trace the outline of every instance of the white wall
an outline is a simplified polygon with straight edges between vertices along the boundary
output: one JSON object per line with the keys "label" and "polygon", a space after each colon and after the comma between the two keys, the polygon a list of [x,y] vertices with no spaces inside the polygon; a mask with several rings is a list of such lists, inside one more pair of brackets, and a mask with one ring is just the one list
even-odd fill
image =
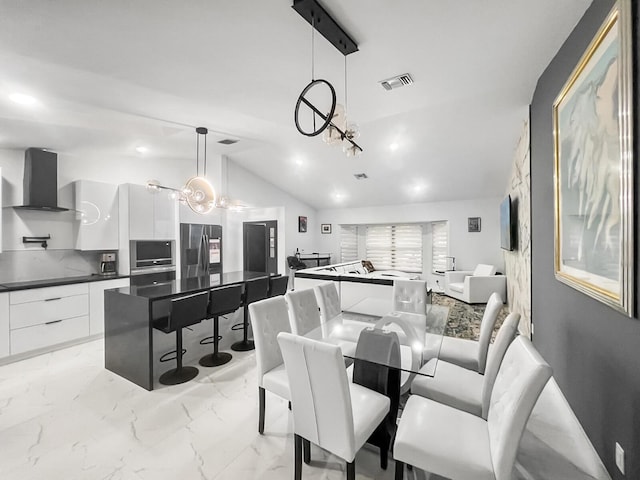
{"label": "white wall", "polygon": [[[116,184],[125,183],[145,184],[148,179],[155,179],[168,186],[181,187],[180,182],[193,174],[193,165],[182,160],[175,160],[129,157],[109,158],[98,156],[77,156],[60,153],[58,157],[58,205],[67,208],[74,208],[74,197],[71,183],[76,180],[84,179]],[[22,236],[37,236],[51,234],[52,238],[49,242],[49,249],[73,249],[75,245],[73,230],[75,215],[74,211],[57,213],[49,212],[15,210],[9,207],[23,204],[24,151],[0,149],[0,166],[2,170],[2,188],[3,224],[2,240],[4,251],[32,249],[35,247],[26,247],[22,242]]]}
{"label": "white wall", "polygon": [[[197,215],[184,205],[180,205],[179,218],[181,223],[198,223],[219,224],[223,226],[224,266],[227,271],[242,269],[242,221],[278,220],[278,240],[279,271],[286,274],[286,256],[293,254],[298,247],[301,251],[316,251],[319,234],[319,223],[314,209],[231,161],[227,164],[224,182],[221,157],[216,155],[208,155],[208,175],[217,193],[227,193],[231,198],[253,207],[242,213],[216,209],[207,215]],[[193,163],[182,159],[160,159],[136,157],[109,158],[98,156],[77,156],[58,153],[58,205],[73,209],[74,199],[71,182],[84,179],[116,184],[129,183],[144,184],[151,179],[158,180],[161,184],[176,188],[181,187],[185,180],[195,174]],[[23,190],[24,150],[0,150],[0,167],[2,171],[2,196],[3,216],[2,242],[4,251],[21,251],[35,249],[22,244],[22,236],[35,236],[51,234],[52,238],[49,242],[49,250],[65,250],[75,248],[74,229],[75,211],[59,213],[15,210],[9,207],[23,204]],[[308,217],[308,233],[298,233],[298,219],[300,215]]]}
{"label": "white wall", "polygon": [[[318,211],[318,223],[332,223],[332,234],[320,235],[318,246],[322,252],[332,252],[333,262],[339,261],[340,250],[339,246],[340,224],[430,223],[436,221],[449,221],[449,255],[456,257],[456,270],[473,269],[477,263],[487,263],[495,265],[499,271],[504,272],[504,258],[500,248],[499,217],[499,205],[502,198],[485,198],[472,200],[358,208],[329,209]],[[442,285],[442,277],[430,275],[431,239],[430,226],[426,226],[423,238],[423,277],[433,286],[438,279]],[[481,217],[481,232],[469,233],[467,227],[467,217]]]}
{"label": "white wall", "polygon": [[[278,241],[279,273],[286,273],[286,256],[293,255],[297,248],[302,252],[319,251],[320,224],[316,210],[312,207],[298,200],[272,184],[266,181],[233,162],[228,162],[228,181],[227,185],[229,197],[250,206],[256,207],[240,214],[231,211],[227,212],[228,233],[233,246],[239,241],[241,252],[242,230],[242,221],[255,221],[278,220]],[[308,220],[307,233],[298,233],[298,216],[306,216]],[[225,262],[229,261],[234,267],[242,268],[242,258],[228,258],[225,254]]]}

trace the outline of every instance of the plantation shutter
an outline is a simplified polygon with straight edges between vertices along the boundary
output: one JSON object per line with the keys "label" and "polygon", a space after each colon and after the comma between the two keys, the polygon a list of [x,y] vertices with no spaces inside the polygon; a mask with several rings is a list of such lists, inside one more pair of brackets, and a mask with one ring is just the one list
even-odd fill
{"label": "plantation shutter", "polygon": [[432,225],[432,272],[434,273],[437,271],[444,272],[447,268],[448,244],[448,222],[434,222]]}
{"label": "plantation shutter", "polygon": [[357,226],[351,225],[344,226],[341,226],[340,237],[340,247],[341,263],[349,262],[358,260],[357,229]]}
{"label": "plantation shutter", "polygon": [[371,261],[376,270],[394,269],[409,272],[422,272],[422,225],[369,225],[366,231],[366,254],[367,260]]}

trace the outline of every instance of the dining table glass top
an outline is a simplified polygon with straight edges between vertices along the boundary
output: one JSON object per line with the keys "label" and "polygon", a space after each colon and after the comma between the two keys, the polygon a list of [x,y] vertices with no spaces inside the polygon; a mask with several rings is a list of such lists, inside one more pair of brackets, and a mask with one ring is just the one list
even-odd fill
{"label": "dining table glass top", "polygon": [[[401,370],[404,374],[434,376],[444,333],[448,318],[449,307],[430,304],[426,305],[426,314],[420,314],[389,310],[385,312],[381,302],[365,302],[365,309],[360,309],[354,306],[353,311],[344,311],[339,315],[304,335],[305,337],[340,346],[344,357],[353,360],[357,360]],[[367,308],[377,303],[378,309]],[[397,353],[393,353],[394,345],[397,345]]]}

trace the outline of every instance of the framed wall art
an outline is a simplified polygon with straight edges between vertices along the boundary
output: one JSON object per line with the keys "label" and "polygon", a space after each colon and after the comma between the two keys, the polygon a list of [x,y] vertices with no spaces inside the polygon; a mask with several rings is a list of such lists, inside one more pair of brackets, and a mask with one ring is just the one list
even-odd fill
{"label": "framed wall art", "polygon": [[298,219],[298,231],[302,233],[308,232],[307,231],[307,217],[305,216],[299,216]]}
{"label": "framed wall art", "polygon": [[332,233],[331,224],[321,224],[321,233],[324,234],[330,234]]}
{"label": "framed wall art", "polygon": [[481,217],[468,217],[468,232],[480,232],[481,230]]}
{"label": "framed wall art", "polygon": [[555,275],[558,280],[629,315],[633,315],[634,268],[633,259],[633,133],[631,113],[633,109],[632,86],[632,50],[631,9],[629,0],[618,0],[565,84],[553,105],[555,165]]}

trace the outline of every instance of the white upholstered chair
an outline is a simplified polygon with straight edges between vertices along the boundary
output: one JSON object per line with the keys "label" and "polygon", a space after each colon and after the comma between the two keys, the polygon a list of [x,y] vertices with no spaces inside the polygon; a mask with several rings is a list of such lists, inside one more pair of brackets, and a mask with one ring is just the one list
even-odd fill
{"label": "white upholstered chair", "polygon": [[336,282],[331,281],[327,282],[324,282],[313,287],[313,288],[319,308],[322,321],[326,322],[338,316],[341,312],[340,300],[336,286]]}
{"label": "white upholstered chair", "polygon": [[502,298],[499,294],[494,292],[489,299],[486,306],[481,323],[479,337],[478,341],[471,340],[452,337],[444,337],[442,343],[438,357],[441,360],[484,374],[486,364],[487,354],[493,331],[497,318],[503,304]]}
{"label": "white upholstered chair", "polygon": [[[300,480],[302,475],[302,441],[310,442],[347,461],[347,480],[355,480],[355,455],[389,412],[390,400],[386,396],[362,386],[348,382],[341,351],[337,346],[282,332],[278,337],[285,363],[291,391],[291,401],[294,420],[295,480]],[[305,449],[305,463],[309,463],[310,459],[309,449]]]}
{"label": "white upholstered chair", "polygon": [[264,431],[264,423],[266,403],[265,389],[285,399],[290,401],[288,378],[285,370],[283,358],[277,340],[277,335],[281,332],[291,332],[287,306],[283,296],[277,296],[249,304],[250,319],[254,336],[258,376],[259,400],[259,423],[258,430],[261,435]]}
{"label": "white upholstered chair", "polygon": [[290,291],[286,293],[285,298],[289,308],[289,314],[291,325],[291,332],[297,335],[304,335],[321,326],[321,320],[319,308],[314,291],[310,289]]}
{"label": "white upholstered chair", "polygon": [[[516,313],[510,313],[499,329],[496,339],[489,351],[486,369],[484,375],[447,362],[434,359],[430,360],[422,369],[427,372],[435,371],[435,376],[417,375],[411,384],[411,393],[422,396],[467,412],[486,419],[491,392],[501,363],[508,348],[516,335],[520,316]],[[429,363],[438,362],[435,366]]]}
{"label": "white upholstered chair", "polygon": [[551,370],[527,338],[519,335],[509,346],[497,375],[490,399],[486,420],[471,414],[417,395],[411,395],[404,409],[396,435],[393,452],[396,463],[396,480],[402,479],[405,463],[444,477],[459,480],[511,480],[517,451],[524,429],[535,403],[551,375]]}
{"label": "white upholstered chair", "polygon": [[420,280],[394,279],[393,286],[393,310],[410,313],[422,314],[426,314],[427,295],[426,281]]}
{"label": "white upholstered chair", "polygon": [[445,271],[444,287],[446,295],[468,303],[485,303],[493,292],[498,292],[502,298],[506,298],[506,276],[502,275],[495,275],[495,266],[483,264],[478,264],[474,271]]}

